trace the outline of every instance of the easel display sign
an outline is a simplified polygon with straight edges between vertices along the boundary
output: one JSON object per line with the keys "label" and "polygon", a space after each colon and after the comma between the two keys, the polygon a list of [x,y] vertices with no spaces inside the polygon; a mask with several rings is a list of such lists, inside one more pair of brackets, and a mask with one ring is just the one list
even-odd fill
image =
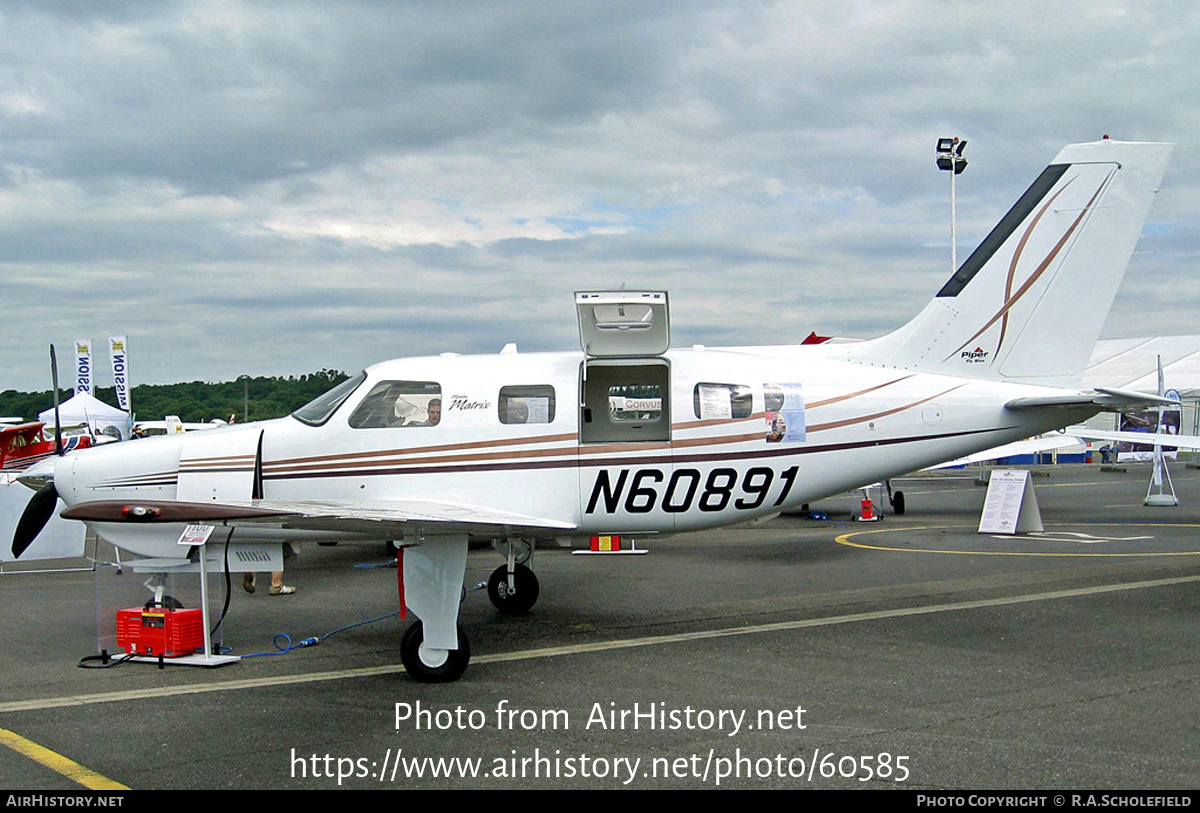
{"label": "easel display sign", "polygon": [[994,470],[991,475],[979,526],[978,533],[1010,534],[1041,532],[1043,527],[1029,470]]}

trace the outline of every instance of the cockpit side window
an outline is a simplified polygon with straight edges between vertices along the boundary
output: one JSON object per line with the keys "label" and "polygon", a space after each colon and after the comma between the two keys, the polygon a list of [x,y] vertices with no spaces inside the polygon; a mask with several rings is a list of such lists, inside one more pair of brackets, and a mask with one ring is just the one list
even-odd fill
{"label": "cockpit side window", "polygon": [[299,409],[292,413],[293,417],[308,425],[317,426],[324,424],[347,398],[362,384],[366,377],[365,371],[340,383]]}
{"label": "cockpit side window", "polygon": [[349,425],[353,428],[429,427],[438,425],[441,420],[442,405],[440,384],[433,382],[403,381],[384,381],[375,385],[350,416]]}

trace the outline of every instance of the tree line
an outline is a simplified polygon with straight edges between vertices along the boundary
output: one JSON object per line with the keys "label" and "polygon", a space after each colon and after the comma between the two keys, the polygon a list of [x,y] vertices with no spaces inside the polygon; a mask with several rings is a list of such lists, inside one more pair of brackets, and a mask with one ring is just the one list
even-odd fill
{"label": "tree line", "polygon": [[[215,419],[240,422],[280,417],[290,413],[348,377],[345,372],[323,369],[315,373],[283,377],[242,376],[229,382],[208,382],[196,381],[162,385],[146,384],[132,386],[130,396],[132,409],[139,420],[161,420],[167,415],[177,415],[185,422],[203,422]],[[38,414],[53,406],[52,391],[22,392],[7,390],[0,393],[0,415],[35,420]],[[97,387],[93,393],[96,398],[115,407],[117,403],[115,387]],[[64,401],[73,395],[73,389],[60,390],[60,399]]]}

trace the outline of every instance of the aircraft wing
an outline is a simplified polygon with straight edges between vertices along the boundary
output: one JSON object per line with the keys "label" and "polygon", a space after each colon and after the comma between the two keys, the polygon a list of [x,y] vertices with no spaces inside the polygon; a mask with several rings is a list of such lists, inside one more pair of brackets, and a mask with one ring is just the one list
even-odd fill
{"label": "aircraft wing", "polygon": [[64,510],[61,517],[86,521],[125,523],[266,524],[288,529],[338,531],[386,539],[400,538],[405,530],[442,531],[480,535],[520,535],[575,530],[574,524],[478,506],[430,500],[328,501],[293,501],[259,500],[242,503],[195,503],[151,500],[133,501],[106,500],[79,503]]}
{"label": "aircraft wing", "polygon": [[1001,458],[1042,452],[1083,444],[1089,441],[1126,442],[1147,446],[1157,445],[1168,448],[1200,450],[1200,436],[1186,435],[1154,434],[1139,432],[1100,430],[1093,430],[1083,426],[1073,426],[1065,434],[1055,433],[1040,437],[1016,442],[992,448],[925,469],[929,471],[983,462]]}
{"label": "aircraft wing", "polygon": [[1195,450],[1200,448],[1200,436],[1189,435],[1157,434],[1141,432],[1094,430],[1081,427],[1074,427],[1071,431],[1076,433],[1080,438],[1113,442],[1127,442],[1147,446],[1152,446],[1156,445],[1164,447],[1190,449]]}
{"label": "aircraft wing", "polygon": [[1056,449],[1079,445],[1085,442],[1081,437],[1069,434],[1052,433],[1046,436],[1019,441],[988,449],[924,469],[930,471],[988,461],[1003,458],[1049,451]]}
{"label": "aircraft wing", "polygon": [[1052,407],[1073,408],[1092,406],[1105,410],[1122,412],[1137,411],[1159,407],[1170,408],[1178,408],[1180,402],[1165,397],[1139,392],[1106,387],[1097,387],[1094,391],[1034,397],[1017,398],[1004,404],[1006,409],[1017,410]]}

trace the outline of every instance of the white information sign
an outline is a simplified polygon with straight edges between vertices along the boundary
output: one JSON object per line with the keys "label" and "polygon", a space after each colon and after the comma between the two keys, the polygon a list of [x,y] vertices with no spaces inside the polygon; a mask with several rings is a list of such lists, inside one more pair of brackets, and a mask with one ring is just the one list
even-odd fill
{"label": "white information sign", "polygon": [[194,525],[187,525],[176,543],[185,546],[191,546],[204,545],[214,529],[214,526],[199,524]]}
{"label": "white information sign", "polygon": [[991,475],[979,526],[978,533],[1016,534],[1020,533],[1041,532],[1043,528],[1029,470],[994,470]]}

